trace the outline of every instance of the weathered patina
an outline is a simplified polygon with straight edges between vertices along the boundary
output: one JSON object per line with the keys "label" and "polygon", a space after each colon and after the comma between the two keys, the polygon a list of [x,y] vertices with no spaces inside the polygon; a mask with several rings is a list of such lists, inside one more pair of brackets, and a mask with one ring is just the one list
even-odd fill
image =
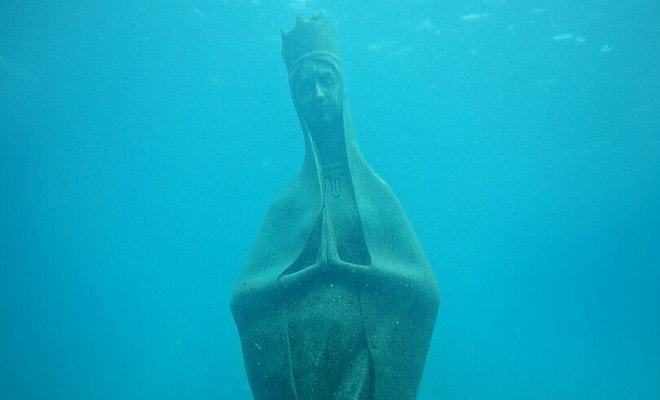
{"label": "weathered patina", "polygon": [[260,400],[413,400],[416,396],[438,308],[438,288],[430,266],[411,226],[392,190],[370,167],[358,148],[349,118],[335,28],[321,13],[307,19],[299,18],[293,30],[283,34],[282,52],[289,75],[290,86],[305,140],[305,159],[300,173],[271,205],[256,243],[234,289],[231,306],[240,335],[246,370],[254,398]]}

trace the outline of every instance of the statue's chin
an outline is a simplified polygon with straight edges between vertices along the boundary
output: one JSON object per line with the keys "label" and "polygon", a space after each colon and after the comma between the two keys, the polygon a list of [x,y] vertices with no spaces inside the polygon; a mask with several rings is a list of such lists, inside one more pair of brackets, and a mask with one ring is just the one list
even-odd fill
{"label": "statue's chin", "polygon": [[323,112],[314,115],[307,119],[308,122],[312,127],[319,128],[329,127],[334,125],[339,122],[339,117],[336,113],[328,112]]}

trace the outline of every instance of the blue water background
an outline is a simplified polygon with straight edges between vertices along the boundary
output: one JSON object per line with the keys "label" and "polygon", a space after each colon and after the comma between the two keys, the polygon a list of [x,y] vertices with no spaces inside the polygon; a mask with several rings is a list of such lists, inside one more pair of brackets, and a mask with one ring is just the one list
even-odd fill
{"label": "blue water background", "polygon": [[660,52],[659,3],[655,1],[350,1],[31,1],[3,0],[0,8],[0,398],[9,400],[146,399],[250,399],[237,334],[228,309],[229,293],[255,239],[269,203],[296,173],[302,161],[303,144],[280,55],[279,30],[292,28],[295,16],[323,7],[339,23],[347,88],[358,139],[369,162],[398,193],[440,281],[442,303],[419,399],[660,399]]}

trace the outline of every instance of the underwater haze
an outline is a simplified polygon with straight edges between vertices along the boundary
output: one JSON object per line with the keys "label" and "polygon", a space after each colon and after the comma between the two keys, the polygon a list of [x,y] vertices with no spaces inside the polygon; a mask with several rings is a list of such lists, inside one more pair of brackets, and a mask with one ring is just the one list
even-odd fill
{"label": "underwater haze", "polygon": [[3,0],[0,4],[0,396],[2,400],[251,399],[237,332],[229,310],[229,294],[275,195],[291,181],[302,164],[304,145],[280,52],[280,31],[292,28],[296,18],[322,8],[337,22],[355,131],[365,157],[394,190],[411,220],[440,284],[441,304],[418,400],[575,399],[660,400],[660,10],[657,0],[599,1],[538,0],[424,1],[363,0],[37,1]]}

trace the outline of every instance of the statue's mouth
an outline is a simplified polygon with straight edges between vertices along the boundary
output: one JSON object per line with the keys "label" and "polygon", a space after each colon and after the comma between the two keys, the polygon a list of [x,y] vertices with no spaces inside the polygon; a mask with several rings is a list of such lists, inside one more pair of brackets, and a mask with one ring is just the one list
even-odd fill
{"label": "statue's mouth", "polygon": [[324,119],[329,119],[338,116],[338,112],[336,112],[335,108],[332,104],[328,103],[320,103],[314,107],[314,112],[315,116],[320,117]]}
{"label": "statue's mouth", "polygon": [[316,111],[318,112],[322,112],[326,111],[330,109],[330,104],[326,102],[318,102],[314,104],[314,109],[318,110]]}

